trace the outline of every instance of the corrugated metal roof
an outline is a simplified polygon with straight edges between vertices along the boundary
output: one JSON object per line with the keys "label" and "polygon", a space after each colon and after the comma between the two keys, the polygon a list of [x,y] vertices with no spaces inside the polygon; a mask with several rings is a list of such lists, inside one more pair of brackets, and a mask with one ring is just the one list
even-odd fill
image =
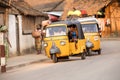
{"label": "corrugated metal roof", "polygon": [[[45,11],[43,12],[50,11],[63,11],[65,2],[65,0],[57,0],[53,2],[52,1],[48,3],[42,4],[35,6],[33,7],[36,9],[40,11]],[[41,1],[41,3],[42,3],[42,2]]]}
{"label": "corrugated metal roof", "polygon": [[45,16],[46,18],[47,14],[41,12],[32,8],[27,2],[21,1],[16,1],[18,2],[14,1],[11,3],[11,6],[18,10],[21,14],[35,16]]}
{"label": "corrugated metal roof", "polygon": [[91,15],[96,14],[99,10],[105,6],[106,6],[112,1],[110,0],[76,0],[73,5],[76,9],[81,10],[86,10],[89,15]]}
{"label": "corrugated metal roof", "polygon": [[[89,15],[92,15],[97,13],[97,11],[98,11],[105,6],[109,4],[112,0],[73,0],[73,4],[69,7],[74,7],[79,10],[86,10]],[[40,11],[64,11],[64,7],[66,7],[66,3],[65,0],[59,0],[54,2],[50,1],[52,2],[50,3],[45,4],[37,5],[37,7],[34,7]],[[70,9],[72,8],[68,8],[66,9]]]}
{"label": "corrugated metal roof", "polygon": [[11,7],[10,6],[8,3],[8,0],[0,0],[0,6],[7,8]]}

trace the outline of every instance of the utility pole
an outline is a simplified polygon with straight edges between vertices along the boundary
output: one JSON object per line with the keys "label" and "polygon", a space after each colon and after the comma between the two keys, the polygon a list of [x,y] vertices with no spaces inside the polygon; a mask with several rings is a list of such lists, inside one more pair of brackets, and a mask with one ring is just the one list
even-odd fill
{"label": "utility pole", "polygon": [[[6,59],[5,48],[4,41],[6,30],[4,31],[5,30],[1,30],[0,33],[0,59],[1,71],[2,73],[6,72]],[[1,26],[0,28],[2,28],[3,27],[8,25],[8,13],[9,9],[7,8],[5,8],[4,17],[3,15],[4,26]],[[12,0],[9,0],[8,2],[8,6],[10,6]],[[3,29],[4,29],[5,28],[3,28]]]}
{"label": "utility pole", "polygon": [[0,61],[1,65],[1,71],[2,73],[6,72],[6,63],[5,52],[5,48],[3,40],[4,33],[1,32],[0,35],[1,40],[0,47],[0,54],[1,58],[0,56],[1,61],[0,59],[1,63]]}

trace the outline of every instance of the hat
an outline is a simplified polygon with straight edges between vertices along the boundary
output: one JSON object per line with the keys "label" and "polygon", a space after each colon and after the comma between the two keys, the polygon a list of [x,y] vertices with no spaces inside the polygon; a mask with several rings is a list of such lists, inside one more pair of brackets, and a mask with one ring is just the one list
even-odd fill
{"label": "hat", "polygon": [[73,15],[73,11],[69,11],[67,15],[69,15],[67,16]]}
{"label": "hat", "polygon": [[81,12],[79,10],[75,10],[73,13],[73,15],[80,16],[81,14]]}

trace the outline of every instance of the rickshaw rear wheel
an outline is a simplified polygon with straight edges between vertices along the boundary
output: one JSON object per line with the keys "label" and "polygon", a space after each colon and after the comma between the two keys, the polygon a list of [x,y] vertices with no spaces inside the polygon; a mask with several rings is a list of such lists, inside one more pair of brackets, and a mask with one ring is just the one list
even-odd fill
{"label": "rickshaw rear wheel", "polygon": [[54,63],[57,63],[58,61],[56,54],[52,54],[51,57],[52,55],[52,59]]}
{"label": "rickshaw rear wheel", "polygon": [[81,55],[81,59],[83,60],[86,59],[86,52],[83,52]]}
{"label": "rickshaw rear wheel", "polygon": [[91,56],[92,52],[92,50],[91,49],[87,49],[87,56]]}
{"label": "rickshaw rear wheel", "polygon": [[98,55],[102,54],[101,53],[101,49],[98,50]]}

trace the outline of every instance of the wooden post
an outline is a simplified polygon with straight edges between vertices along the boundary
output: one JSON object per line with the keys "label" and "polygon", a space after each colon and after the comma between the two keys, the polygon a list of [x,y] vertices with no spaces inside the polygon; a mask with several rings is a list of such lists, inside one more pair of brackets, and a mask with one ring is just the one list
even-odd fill
{"label": "wooden post", "polygon": [[0,45],[0,49],[1,57],[1,71],[2,73],[6,72],[6,65],[5,52],[5,46],[4,45]]}
{"label": "wooden post", "polygon": [[[109,5],[108,9],[109,7],[109,14],[110,24],[111,24],[109,28],[110,28],[110,36],[112,32],[112,22],[111,13],[111,9]],[[107,28],[108,28],[108,27],[107,26]]]}

